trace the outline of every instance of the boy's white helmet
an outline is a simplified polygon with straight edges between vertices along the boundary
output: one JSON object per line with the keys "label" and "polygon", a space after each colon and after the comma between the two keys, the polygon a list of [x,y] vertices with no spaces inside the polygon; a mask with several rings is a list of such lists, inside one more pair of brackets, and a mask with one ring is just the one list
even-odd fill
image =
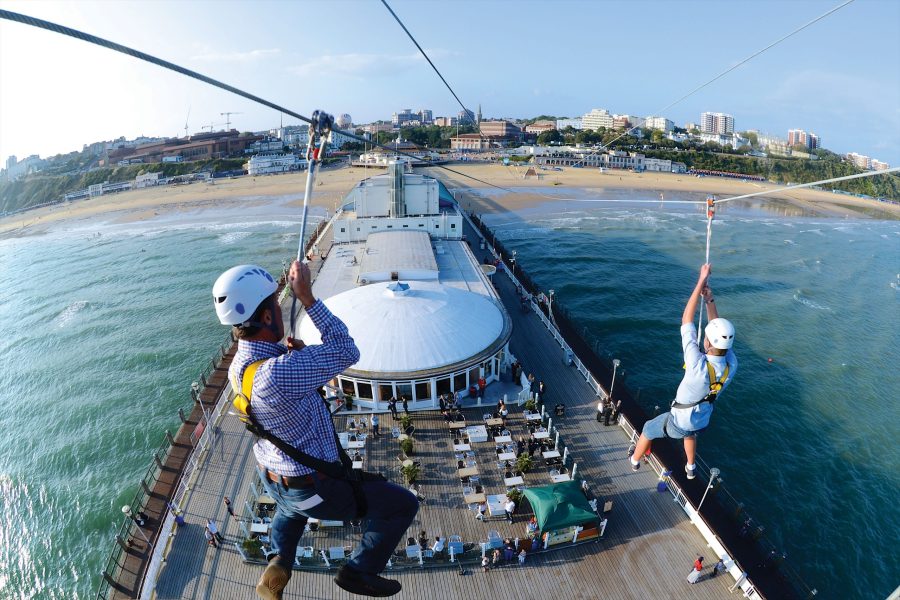
{"label": "boy's white helmet", "polygon": [[273,277],[264,269],[255,265],[239,265],[228,270],[221,274],[214,284],[212,292],[216,313],[221,323],[228,325],[238,325],[248,320],[263,301],[277,290],[277,284]]}
{"label": "boy's white helmet", "polygon": [[723,318],[717,318],[710,321],[705,328],[705,333],[711,344],[715,348],[725,350],[730,349],[733,344],[735,332],[734,327],[731,322]]}

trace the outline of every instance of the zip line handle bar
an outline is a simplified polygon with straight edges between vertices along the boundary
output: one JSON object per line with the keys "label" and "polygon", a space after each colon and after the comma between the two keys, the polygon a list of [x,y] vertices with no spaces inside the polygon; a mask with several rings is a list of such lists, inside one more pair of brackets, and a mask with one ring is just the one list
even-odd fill
{"label": "zip line handle bar", "polygon": [[[334,122],[333,116],[321,110],[315,110],[309,125],[309,137],[306,156],[308,170],[304,195],[300,234],[298,243],[297,260],[305,263],[306,257],[304,250],[305,234],[307,225],[309,204],[313,191],[316,163],[323,160]],[[297,296],[292,293],[292,302],[290,314],[290,336],[295,337]],[[319,136],[319,146],[316,147],[316,136]]]}

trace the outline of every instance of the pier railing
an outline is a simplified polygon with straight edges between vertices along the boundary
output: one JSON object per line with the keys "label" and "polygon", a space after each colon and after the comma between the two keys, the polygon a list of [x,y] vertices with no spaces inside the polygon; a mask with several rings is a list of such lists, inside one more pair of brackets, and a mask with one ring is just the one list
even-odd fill
{"label": "pier railing", "polygon": [[[788,586],[795,597],[810,599],[817,595],[817,590],[808,585],[796,570],[785,561],[786,556],[764,533],[764,527],[747,514],[742,503],[729,493],[718,479],[710,483],[710,468],[701,458],[697,458],[698,469],[707,482],[708,497],[701,501],[704,510],[701,516],[690,497],[672,477],[669,469],[660,455],[664,453],[669,460],[673,454],[664,450],[649,456],[648,461],[669,490],[713,548],[732,558],[733,564],[729,571],[736,580],[734,588],[740,587],[748,597],[762,597],[751,580],[768,583],[771,588],[786,592]],[[526,298],[530,309],[538,316],[576,368],[599,397],[609,398],[609,392],[594,373],[599,373],[603,381],[611,381],[613,372],[612,361],[599,356],[596,348],[587,341],[587,330],[580,331],[563,307],[556,301],[551,304],[537,301],[544,294],[535,281],[523,270],[503,244],[478,216],[473,213],[464,215],[482,237],[486,247],[505,267],[504,272]],[[616,397],[622,400],[620,425],[634,442],[640,432],[633,423],[642,424],[647,418],[645,412],[637,403],[640,391],[635,396],[621,380],[616,387]],[[742,565],[736,557],[736,553],[752,564]],[[724,544],[721,537],[728,537],[730,544]],[[728,546],[738,546],[738,552],[734,552]],[[727,526],[736,531],[723,532]]]}

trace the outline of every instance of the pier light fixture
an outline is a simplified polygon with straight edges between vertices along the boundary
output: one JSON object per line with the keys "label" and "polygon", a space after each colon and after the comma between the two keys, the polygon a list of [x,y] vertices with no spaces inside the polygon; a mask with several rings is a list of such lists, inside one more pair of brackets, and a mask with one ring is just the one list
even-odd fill
{"label": "pier light fixture", "polygon": [[716,480],[720,474],[720,470],[714,467],[710,469],[710,475],[709,482],[699,504],[698,503],[697,512],[699,514],[700,509],[710,489],[714,484]]}
{"label": "pier light fixture", "polygon": [[135,523],[136,528],[140,535],[145,541],[149,546],[150,541],[141,528],[138,522],[135,518],[131,509],[129,505],[124,505],[121,510],[124,515]]}
{"label": "pier light fixture", "polygon": [[621,363],[620,359],[613,359],[612,363],[614,367],[612,377],[609,394],[608,396],[611,403],[613,400],[613,391],[616,375],[617,370]]}

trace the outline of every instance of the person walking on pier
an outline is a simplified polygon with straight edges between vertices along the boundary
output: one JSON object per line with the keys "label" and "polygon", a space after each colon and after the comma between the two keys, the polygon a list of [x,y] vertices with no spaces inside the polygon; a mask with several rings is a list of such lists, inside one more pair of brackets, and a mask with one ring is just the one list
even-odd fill
{"label": "person walking on pier", "polygon": [[[733,325],[727,319],[719,318],[712,291],[708,284],[712,265],[706,264],[701,267],[699,277],[682,315],[681,336],[684,355],[685,373],[678,389],[670,411],[646,422],[630,460],[632,470],[637,471],[640,466],[640,460],[649,449],[653,439],[664,437],[683,440],[687,460],[685,468],[688,479],[695,479],[696,436],[708,426],[713,410],[713,405],[718,396],[732,381],[738,366],[737,359],[732,349],[735,332]],[[702,352],[699,346],[693,321],[701,294],[705,299],[709,321],[706,327]]]}
{"label": "person walking on pier", "polygon": [[226,496],[222,498],[224,505],[228,513],[233,519],[237,519],[236,515],[233,509],[231,500]]}
{"label": "person walking on pier", "polygon": [[380,420],[378,415],[373,413],[371,420],[372,425],[373,435],[376,439],[379,435]]}
{"label": "person walking on pier", "polygon": [[397,420],[398,416],[397,407],[397,401],[395,397],[391,397],[388,401],[388,408],[392,416],[392,420]]}
{"label": "person walking on pier", "polygon": [[240,392],[234,402],[252,433],[260,437],[253,447],[267,493],[275,500],[276,506],[270,537],[275,553],[256,586],[257,595],[266,600],[279,600],[291,576],[298,543],[309,518],[346,521],[367,518],[367,525],[357,549],[337,573],[335,584],[354,594],[385,597],[401,591],[401,583],[378,576],[418,511],[418,501],[409,491],[378,476],[353,471],[349,459],[338,444],[332,416],[317,390],[359,360],[359,351],[344,323],[313,295],[309,267],[295,260],[290,267],[289,280],[292,290],[321,335],[322,344],[308,345],[290,337],[281,345],[285,330],[275,279],[261,267],[242,264],[223,273],[213,285],[214,307],[221,323],[231,325],[239,344],[228,373],[234,389]]}

